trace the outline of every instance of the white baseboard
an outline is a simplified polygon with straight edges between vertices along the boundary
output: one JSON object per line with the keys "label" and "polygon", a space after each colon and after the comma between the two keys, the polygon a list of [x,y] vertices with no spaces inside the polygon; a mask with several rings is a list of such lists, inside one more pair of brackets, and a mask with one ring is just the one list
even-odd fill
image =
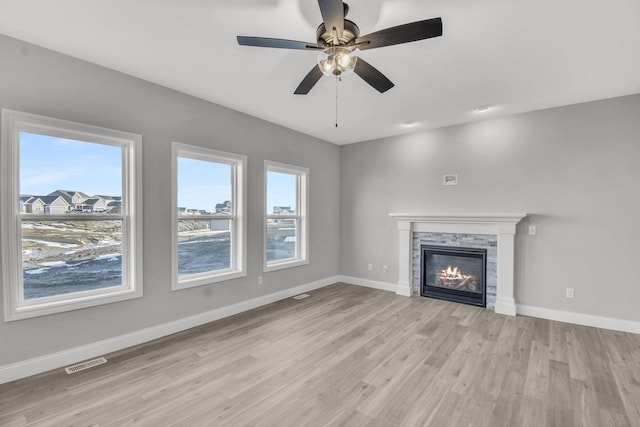
{"label": "white baseboard", "polygon": [[[256,308],[339,282],[397,293],[395,284],[347,276],[333,276],[324,279],[216,309],[210,311],[109,339],[15,363],[0,366],[0,384],[48,371],[140,344]],[[640,322],[543,308],[523,305],[517,305],[517,314],[581,325],[640,334]]]}
{"label": "white baseboard", "polygon": [[496,299],[494,311],[499,314],[507,315],[512,316],[516,316],[517,310],[514,298],[503,298],[497,297]]}
{"label": "white baseboard", "polygon": [[[640,334],[640,322],[572,312],[568,312],[549,309],[531,306],[506,304],[502,312],[499,312],[496,308],[496,313],[510,315],[512,316],[517,314],[574,324],[631,333]],[[396,284],[377,281],[349,276],[337,276],[340,281],[349,284],[388,291],[397,293],[398,286]]]}
{"label": "white baseboard", "polygon": [[411,284],[406,282],[401,282],[399,281],[396,286],[396,294],[401,296],[410,297],[411,297],[413,292]]}
{"label": "white baseboard", "polygon": [[545,319],[558,321],[580,325],[632,333],[640,334],[640,322],[626,320],[580,313],[562,311],[549,309],[538,307],[522,305],[517,305],[517,314]]}
{"label": "white baseboard", "polygon": [[338,276],[341,282],[354,285],[376,289],[388,291],[396,293],[397,285],[393,283],[389,283],[360,278],[349,276]]}
{"label": "white baseboard", "polygon": [[[517,314],[574,324],[631,333],[640,334],[640,322],[572,312],[568,312],[537,307],[532,306],[507,304],[504,309],[500,314],[515,315]],[[340,281],[349,284],[388,291],[396,293],[397,289],[397,285],[393,283],[389,283],[349,276],[337,276]]]}
{"label": "white baseboard", "polygon": [[240,313],[303,293],[312,291],[338,282],[343,281],[341,276],[334,276],[320,280],[234,304],[163,324],[82,346],[7,365],[0,366],[0,384],[59,368],[147,342],[204,324]]}

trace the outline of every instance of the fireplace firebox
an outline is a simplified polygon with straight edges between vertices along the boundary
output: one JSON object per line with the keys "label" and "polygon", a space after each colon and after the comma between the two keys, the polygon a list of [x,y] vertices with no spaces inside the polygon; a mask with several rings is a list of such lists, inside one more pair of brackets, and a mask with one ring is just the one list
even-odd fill
{"label": "fireplace firebox", "polygon": [[421,295],[441,299],[478,306],[486,307],[486,263],[487,253],[486,249],[441,246],[421,245]]}

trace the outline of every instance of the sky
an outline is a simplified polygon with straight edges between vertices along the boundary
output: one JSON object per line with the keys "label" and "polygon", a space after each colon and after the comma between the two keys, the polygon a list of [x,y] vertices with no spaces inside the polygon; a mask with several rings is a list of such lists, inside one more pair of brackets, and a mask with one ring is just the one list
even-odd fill
{"label": "sky", "polygon": [[191,209],[205,210],[209,212],[215,212],[215,205],[231,199],[231,166],[227,164],[192,159],[183,157],[178,157],[178,207],[183,207]]}
{"label": "sky", "polygon": [[[20,132],[20,195],[46,195],[58,189],[83,192],[90,196],[97,195],[122,196],[122,148],[96,143],[92,143],[24,132]],[[215,205],[231,199],[231,169],[230,165],[180,157],[178,163],[178,206],[193,209],[215,212]],[[267,177],[269,185],[267,199],[269,213],[273,212],[273,206],[295,206],[296,180],[295,175],[279,173],[269,171]]]}
{"label": "sky", "polygon": [[122,148],[101,144],[84,142],[42,135],[20,132],[20,194],[31,195],[46,195],[56,190],[60,189],[83,192],[91,196],[97,194],[115,196],[122,196]]}
{"label": "sky", "polygon": [[288,206],[295,210],[296,204],[296,184],[297,180],[295,175],[269,171],[267,173],[267,213],[273,213],[273,206]]}
{"label": "sky", "polygon": [[[231,166],[226,164],[180,157],[178,161],[178,206],[193,209],[204,210],[210,212],[215,212],[215,205],[231,199]],[[269,171],[267,175],[268,184],[267,203],[269,213],[273,212],[273,206],[286,206],[295,207],[296,193],[296,179],[295,175],[273,172]]]}

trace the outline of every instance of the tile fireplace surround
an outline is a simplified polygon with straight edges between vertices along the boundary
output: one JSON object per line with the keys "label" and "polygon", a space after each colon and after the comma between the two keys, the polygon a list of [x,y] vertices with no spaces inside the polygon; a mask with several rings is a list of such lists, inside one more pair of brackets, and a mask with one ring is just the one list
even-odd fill
{"label": "tile fireplace surround", "polygon": [[399,233],[399,273],[396,291],[397,295],[412,296],[412,265],[413,233],[431,232],[436,233],[451,233],[489,235],[497,235],[497,284],[495,309],[496,313],[515,316],[516,310],[514,295],[514,255],[516,226],[527,214],[414,214],[393,213],[388,214],[397,221]]}

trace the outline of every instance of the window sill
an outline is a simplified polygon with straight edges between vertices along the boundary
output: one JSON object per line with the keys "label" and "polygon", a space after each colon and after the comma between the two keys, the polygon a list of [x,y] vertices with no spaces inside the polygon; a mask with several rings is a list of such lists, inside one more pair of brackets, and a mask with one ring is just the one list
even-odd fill
{"label": "window sill", "polygon": [[70,311],[112,303],[142,297],[142,288],[134,290],[123,290],[106,294],[102,293],[98,294],[94,293],[82,295],[78,294],[71,298],[54,301],[48,300],[44,300],[40,302],[36,300],[13,307],[6,307],[5,322],[43,316],[58,313]]}
{"label": "window sill", "polygon": [[246,271],[230,271],[222,273],[200,276],[193,276],[180,279],[172,284],[172,291],[176,291],[221,282],[248,276],[247,275]]}
{"label": "window sill", "polygon": [[264,269],[263,267],[263,272],[269,272],[274,271],[301,266],[310,264],[307,259],[288,259],[290,260],[285,260],[277,262],[272,262],[268,264],[265,264]]}

